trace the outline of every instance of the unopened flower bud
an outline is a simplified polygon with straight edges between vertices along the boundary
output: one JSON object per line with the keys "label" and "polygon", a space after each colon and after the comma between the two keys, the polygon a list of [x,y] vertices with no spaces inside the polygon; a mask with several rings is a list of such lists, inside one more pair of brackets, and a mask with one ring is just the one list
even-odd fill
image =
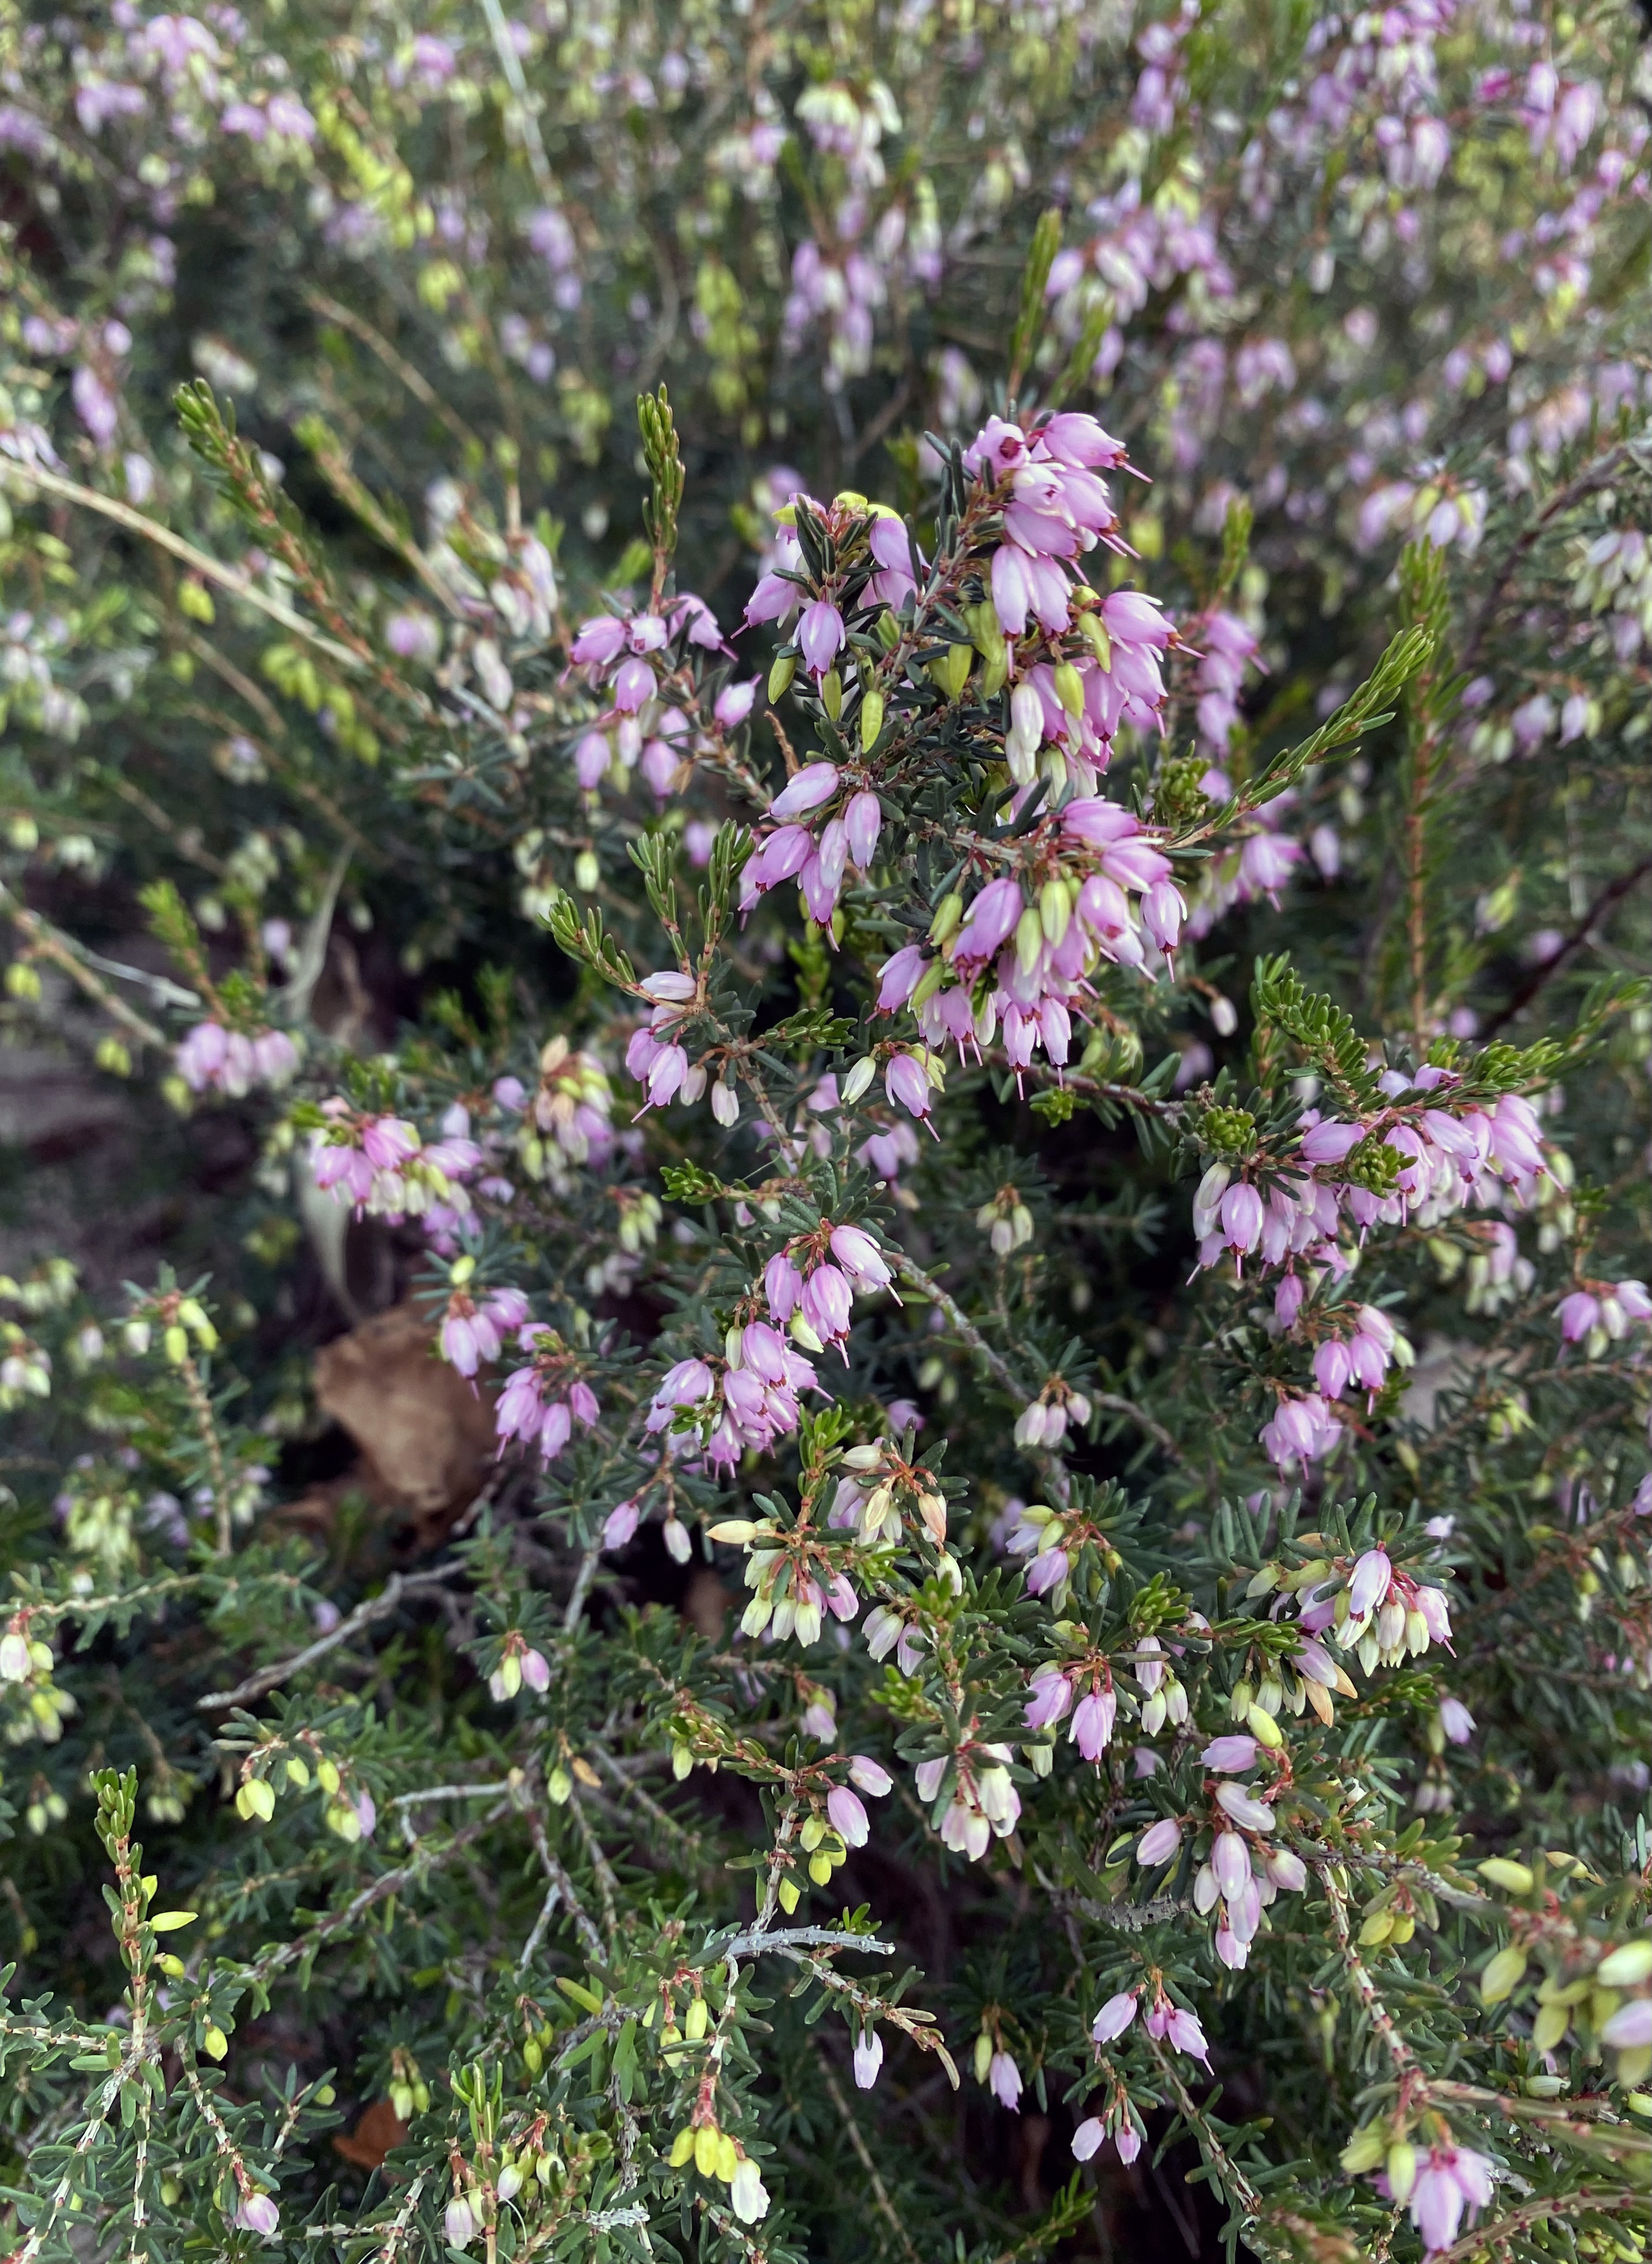
{"label": "unopened flower bud", "polygon": [[1015,946],[1018,963],[1023,973],[1030,973],[1038,966],[1044,947],[1043,927],[1038,911],[1029,907],[1021,915],[1015,930]]}
{"label": "unopened flower bud", "polygon": [[844,1079],[840,1090],[843,1106],[852,1106],[862,1098],[875,1077],[875,1063],[871,1056],[863,1056],[855,1063]]}

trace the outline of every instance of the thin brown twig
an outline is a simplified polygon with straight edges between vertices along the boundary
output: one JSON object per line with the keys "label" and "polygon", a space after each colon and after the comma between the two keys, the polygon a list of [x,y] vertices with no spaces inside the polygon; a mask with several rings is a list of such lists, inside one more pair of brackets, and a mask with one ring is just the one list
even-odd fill
{"label": "thin brown twig", "polygon": [[353,336],[365,345],[391,371],[421,405],[442,421],[464,449],[485,452],[482,442],[454,409],[436,391],[416,366],[406,360],[370,322],[319,289],[306,287],[303,293],[307,304],[324,319]]}
{"label": "thin brown twig", "polygon": [[918,2255],[904,2224],[895,2207],[822,2042],[820,2046],[819,2057],[826,2087],[872,2189],[877,2209],[893,2231],[896,2242],[908,2264],[919,2264]]}
{"label": "thin brown twig", "polygon": [[1492,2223],[1475,2227],[1446,2247],[1431,2253],[1431,2264],[1467,2264],[1467,2259],[1485,2257],[1500,2248],[1509,2236],[1528,2225],[1553,2218],[1572,2217],[1589,2210],[1598,2210],[1610,2219],[1618,2220],[1622,2211],[1636,2205],[1646,2208],[1646,2192],[1632,2188],[1597,2195],[1585,2189],[1571,2195],[1546,2194],[1521,2202]]}
{"label": "thin brown twig", "polygon": [[1315,1866],[1324,1892],[1343,1963],[1367,2019],[1380,2039],[1402,2080],[1414,2079],[1417,2072],[1417,2061],[1382,2004],[1379,1992],[1353,1941],[1348,1920],[1346,1898],[1329,1863]]}
{"label": "thin brown twig", "polygon": [[339,1934],[356,1927],[367,1912],[431,1869],[446,1865],[480,1838],[517,1804],[514,1798],[498,1803],[481,1817],[457,1829],[438,1847],[422,1841],[410,1860],[380,1875],[346,1903],[289,1942],[278,1945],[251,1964],[240,1969],[240,1977],[250,1984],[260,1984],[315,1952]]}
{"label": "thin brown twig", "polygon": [[129,505],[84,485],[38,468],[0,458],[0,476],[25,482],[42,492],[95,513],[146,538],[236,599],[260,611],[344,666],[358,671],[369,665],[362,657],[325,634],[293,610],[255,587],[239,570],[228,566],[173,533],[171,530]]}
{"label": "thin brown twig", "polygon": [[1556,494],[1520,533],[1509,550],[1477,612],[1459,665],[1464,672],[1472,673],[1486,634],[1502,605],[1511,582],[1547,528],[1576,504],[1608,484],[1626,461],[1635,461],[1643,444],[1633,439],[1615,443]]}
{"label": "thin brown twig", "polygon": [[0,913],[9,918],[24,942],[28,956],[44,959],[59,968],[89,998],[134,1037],[163,1053],[170,1049],[166,1034],[123,1001],[87,963],[83,949],[18,899],[9,889],[0,882]]}
{"label": "thin brown twig", "polygon": [[222,1710],[247,1704],[286,1680],[379,1620],[391,1615],[408,1597],[440,1587],[459,1575],[460,1567],[453,1564],[405,1576],[393,1573],[382,1591],[359,1606],[331,1630],[287,1658],[256,1671],[231,1690],[210,1693],[197,1701],[198,1711]]}
{"label": "thin brown twig", "polygon": [[[585,1908],[565,1868],[551,1849],[540,1818],[535,1815],[531,1825],[535,1850],[549,1881],[556,1888],[560,1900],[565,1905],[589,1956],[597,1963],[606,1962],[603,1939]],[[547,1922],[550,1912],[545,1913]]]}
{"label": "thin brown twig", "polygon": [[1611,909],[1652,872],[1652,856],[1648,856],[1602,889],[1572,932],[1528,973],[1503,1007],[1486,1025],[1482,1036],[1489,1038],[1525,1008],[1575,953],[1589,944],[1595,928]]}

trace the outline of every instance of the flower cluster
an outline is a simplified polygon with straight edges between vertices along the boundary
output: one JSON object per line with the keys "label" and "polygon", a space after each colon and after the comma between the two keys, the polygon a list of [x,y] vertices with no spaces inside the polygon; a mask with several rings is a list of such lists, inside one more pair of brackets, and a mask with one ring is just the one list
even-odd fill
{"label": "flower cluster", "polygon": [[279,1088],[291,1081],[298,1067],[298,1052],[286,1032],[268,1028],[250,1034],[226,1028],[211,1020],[198,1024],[178,1046],[175,1057],[177,1070],[192,1092],[215,1091],[234,1098],[243,1097],[259,1084]]}
{"label": "flower cluster", "polygon": [[[736,4],[429,7],[414,28],[352,0],[114,0],[0,27],[1,271],[18,314],[0,344],[0,896],[10,1067],[48,1215],[57,1155],[98,1136],[91,1263],[0,1280],[12,1596],[0,1622],[0,1803],[22,2018],[0,2003],[29,2254],[304,2246],[297,2208],[337,2148],[364,2173],[363,2247],[641,2254],[693,2218],[707,2264],[863,2242],[868,2195],[895,2243],[963,2252],[982,2226],[925,2115],[861,2116],[829,2192],[784,2133],[841,2129],[849,2090],[975,2074],[969,2140],[1012,2250],[1061,2217],[1024,2099],[1127,2168],[1175,2130],[1249,2251],[1387,2245],[1396,2264],[1479,2242],[1512,2264],[1643,2238],[1652,1956],[1638,1923],[1639,1699],[1651,1684],[1646,1137],[1645,659],[1652,626],[1640,272],[1652,150],[1631,11],[1423,0],[1351,11],[797,0],[769,25]],[[351,1208],[432,1387],[402,1469],[372,1408],[359,1419],[383,1530],[364,1535],[312,1471],[311,1350],[357,1318],[336,1256]],[[181,1201],[130,1206],[121,1157],[162,1083],[237,1099],[141,1159]],[[187,995],[126,933],[134,877]],[[1235,2137],[1215,2101],[1243,2061],[1257,2111]],[[908,1966],[950,1907],[945,1988]],[[112,1318],[98,1288],[116,1257],[143,1285]],[[1176,2245],[1142,2176],[1137,2246]],[[764,2024],[779,1977],[808,2050]],[[123,2002],[90,1948],[114,1917]]]}
{"label": "flower cluster", "polygon": [[427,1143],[411,1122],[391,1114],[366,1114],[338,1097],[321,1104],[324,1125],[311,1135],[308,1160],[315,1184],[361,1213],[398,1222],[408,1217],[429,1217],[437,1211],[466,1214],[472,1206],[465,1181],[482,1166],[482,1150],[466,1133],[457,1132]]}
{"label": "flower cluster", "polygon": [[578,1370],[578,1363],[554,1332],[529,1324],[519,1328],[518,1347],[532,1355],[529,1364],[511,1370],[500,1391],[494,1418],[501,1448],[513,1439],[537,1447],[542,1462],[549,1464],[569,1441],[575,1423],[590,1429],[601,1412],[596,1395]]}
{"label": "flower cluster", "polygon": [[730,1469],[749,1448],[767,1453],[777,1439],[794,1433],[800,1419],[800,1394],[825,1391],[811,1362],[768,1324],[755,1321],[728,1332],[722,1358],[713,1361],[691,1355],[670,1365],[654,1393],[644,1427],[650,1433],[681,1431],[686,1424],[698,1433],[704,1458],[715,1468]]}
{"label": "flower cluster", "polygon": [[1381,1079],[1389,1104],[1367,1118],[1334,1119],[1310,1108],[1301,1119],[1293,1156],[1272,1172],[1265,1191],[1222,1159],[1208,1167],[1194,1196],[1192,1220],[1201,1267],[1214,1267],[1230,1255],[1241,1273],[1247,1259],[1269,1270],[1286,1268],[1275,1293],[1281,1324],[1293,1327],[1312,1282],[1322,1270],[1344,1274],[1348,1261],[1338,1243],[1345,1230],[1361,1242],[1377,1225],[1434,1227],[1460,1207],[1532,1203],[1547,1168],[1540,1124],[1528,1099],[1506,1092],[1492,1102],[1438,1106],[1453,1098],[1451,1073],[1425,1065],[1410,1080],[1391,1070]]}

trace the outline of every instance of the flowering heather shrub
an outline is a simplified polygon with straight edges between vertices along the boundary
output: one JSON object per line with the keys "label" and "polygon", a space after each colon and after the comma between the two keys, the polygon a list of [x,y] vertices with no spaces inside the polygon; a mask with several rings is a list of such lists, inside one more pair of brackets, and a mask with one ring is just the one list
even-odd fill
{"label": "flowering heather shrub", "polygon": [[[76,1262],[41,1244],[0,1285],[8,1593],[0,1622],[4,2246],[13,2264],[98,2255],[975,2260],[1228,2251],[1277,2259],[1641,2257],[1652,2208],[1649,1062],[1648,72],[1631,11],[1418,1],[1377,13],[991,4],[322,7],[160,14],[109,10],[0,25],[0,481],[8,1041],[88,1055],[170,1193],[170,1239],[118,1291],[97,1253],[129,1246],[122,1186],[103,1185]],[[394,1325],[416,1353],[397,1407],[487,1436],[479,1463],[380,1453]],[[347,1348],[361,1466],[327,1463]]]}

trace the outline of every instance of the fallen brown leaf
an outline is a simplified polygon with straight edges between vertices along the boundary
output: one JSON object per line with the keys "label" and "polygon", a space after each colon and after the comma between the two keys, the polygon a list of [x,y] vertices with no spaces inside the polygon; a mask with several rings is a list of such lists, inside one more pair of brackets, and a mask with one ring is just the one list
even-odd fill
{"label": "fallen brown leaf", "polygon": [[388,2152],[406,2140],[407,2127],[397,2115],[390,2101],[373,2101],[363,2113],[351,2134],[333,2138],[334,2149],[348,2161],[369,2171],[381,2166]]}
{"label": "fallen brown leaf", "polygon": [[322,1349],[314,1366],[319,1407],[343,1425],[362,1450],[362,1466],[330,1491],[353,1487],[387,1510],[403,1512],[416,1522],[417,1546],[435,1545],[451,1522],[475,1498],[495,1460],[494,1393],[485,1385],[478,1390],[437,1355],[431,1316],[410,1303],[380,1314]]}

